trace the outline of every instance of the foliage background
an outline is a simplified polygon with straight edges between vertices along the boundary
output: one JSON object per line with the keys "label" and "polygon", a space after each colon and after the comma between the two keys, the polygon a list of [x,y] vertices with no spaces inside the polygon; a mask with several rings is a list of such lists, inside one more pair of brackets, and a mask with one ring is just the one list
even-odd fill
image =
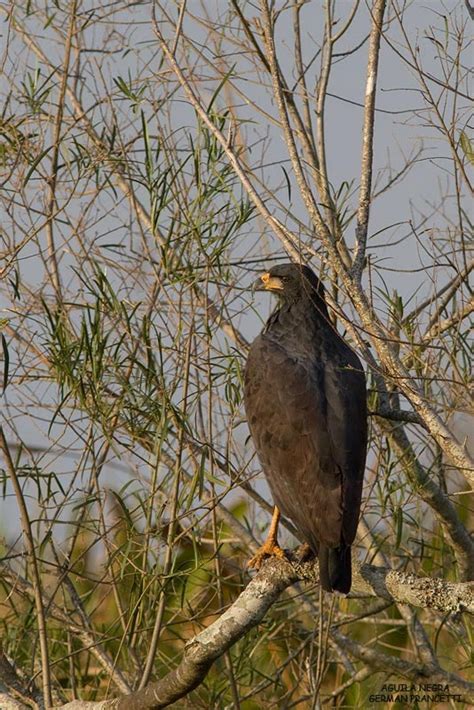
{"label": "foliage background", "polygon": [[[42,588],[51,686],[56,699],[98,699],[134,688],[176,667],[184,642],[215,619],[247,583],[245,563],[253,544],[264,535],[271,503],[248,437],[241,401],[241,379],[247,345],[261,327],[271,305],[253,298],[247,288],[257,272],[287,257],[273,220],[277,219],[328,286],[336,326],[360,351],[371,335],[307,207],[285,137],[261,32],[265,12],[252,2],[109,3],[2,3],[2,109],[0,128],[2,276],[3,426],[11,462],[2,469],[2,577],[0,616],[3,650],[34,698],[46,673],[34,589]],[[372,3],[274,3],[274,39],[290,108],[293,100],[319,165],[313,170],[290,109],[289,121],[299,142],[298,152],[345,269],[354,252],[363,176],[372,171],[372,204],[362,286],[385,337],[427,403],[461,441],[469,429],[469,271],[469,170],[474,158],[468,132],[469,13],[463,2],[405,3],[387,2],[381,47],[373,170],[360,162]],[[396,670],[378,673],[329,637],[329,628],[340,628],[361,646],[422,666],[429,658],[440,670],[472,678],[472,629],[463,617],[401,608],[382,600],[321,598],[318,589],[306,587],[283,597],[263,622],[217,662],[204,683],[179,705],[183,707],[318,707],[321,702],[363,708],[387,679],[400,681]],[[472,508],[469,486],[373,346],[361,352],[368,366],[372,435],[358,547],[359,559],[451,581],[473,579]],[[159,40],[161,33],[208,120],[207,124],[185,93]],[[23,496],[35,554],[25,554],[17,511]],[[259,210],[228,157],[234,155],[272,217]],[[284,542],[296,544],[288,530]]]}

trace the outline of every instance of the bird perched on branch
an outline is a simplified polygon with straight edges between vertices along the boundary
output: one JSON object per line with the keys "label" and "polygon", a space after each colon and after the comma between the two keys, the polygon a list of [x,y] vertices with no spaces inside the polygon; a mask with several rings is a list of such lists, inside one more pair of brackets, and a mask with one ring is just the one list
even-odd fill
{"label": "bird perched on branch", "polygon": [[367,443],[367,420],[365,376],[360,360],[338,333],[330,321],[321,282],[308,267],[296,264],[283,264],[274,267],[259,278],[253,288],[277,294],[280,302],[260,335],[252,343],[245,369],[244,396],[248,425],[276,505],[267,541],[248,565],[258,568],[266,555],[284,555],[278,546],[277,531],[280,512],[295,524],[302,540],[318,555],[322,589],[348,594],[351,586],[351,545],[355,537],[359,516]]}

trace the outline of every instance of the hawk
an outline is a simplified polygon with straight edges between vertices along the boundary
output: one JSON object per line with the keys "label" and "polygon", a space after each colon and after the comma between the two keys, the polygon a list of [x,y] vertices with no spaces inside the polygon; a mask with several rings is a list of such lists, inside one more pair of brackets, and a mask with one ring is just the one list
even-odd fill
{"label": "hawk", "polygon": [[245,369],[244,400],[248,424],[255,448],[274,499],[275,509],[267,541],[248,565],[258,568],[266,555],[284,555],[277,542],[278,521],[281,513],[293,522],[301,538],[318,557],[322,589],[347,594],[351,587],[351,545],[354,540],[359,518],[367,444],[367,412],[365,376],[360,360],[336,330],[329,317],[322,284],[310,268],[297,264],[281,264],[260,276],[254,288],[278,294],[279,305],[269,318],[264,329],[251,345]]}

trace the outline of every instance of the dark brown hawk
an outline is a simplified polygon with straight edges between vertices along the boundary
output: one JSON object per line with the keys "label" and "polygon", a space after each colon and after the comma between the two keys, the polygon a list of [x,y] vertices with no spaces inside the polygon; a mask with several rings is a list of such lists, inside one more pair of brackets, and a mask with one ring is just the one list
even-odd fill
{"label": "dark brown hawk", "polygon": [[321,586],[328,591],[350,592],[351,583],[351,545],[355,536],[359,517],[367,443],[367,421],[365,376],[360,360],[336,331],[329,318],[322,284],[308,267],[295,264],[281,264],[262,275],[254,287],[276,293],[280,298],[280,305],[271,315],[263,331],[252,343],[245,369],[244,397],[248,423],[258,456],[269,484],[276,506],[268,540],[249,564],[258,567],[266,554],[283,554],[278,546],[276,536],[280,511],[296,526],[302,540],[319,556]]}

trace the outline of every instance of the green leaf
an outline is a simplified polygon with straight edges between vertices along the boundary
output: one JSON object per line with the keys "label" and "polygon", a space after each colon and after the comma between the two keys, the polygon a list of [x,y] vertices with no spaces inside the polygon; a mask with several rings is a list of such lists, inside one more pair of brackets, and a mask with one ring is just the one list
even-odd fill
{"label": "green leaf", "polygon": [[34,161],[31,166],[25,178],[23,183],[23,187],[25,187],[36,168],[45,156],[50,150],[52,146],[50,146],[40,153],[40,154]]}
{"label": "green leaf", "polygon": [[222,78],[213,94],[209,103],[207,109],[206,113],[209,114],[212,108],[214,103],[220,92],[222,88],[227,82],[230,77],[234,73],[235,63],[229,70]]}
{"label": "green leaf", "polygon": [[460,142],[461,148],[470,163],[474,166],[474,149],[470,140],[466,133],[463,131],[461,131],[460,136]]}
{"label": "green leaf", "polygon": [[288,195],[288,202],[291,203],[291,183],[287,172],[284,166],[280,166],[284,174],[286,180]]}
{"label": "green leaf", "polygon": [[5,392],[8,383],[9,365],[9,354],[7,342],[5,337],[3,333],[1,335],[3,352],[4,358],[3,384],[3,392]]}

